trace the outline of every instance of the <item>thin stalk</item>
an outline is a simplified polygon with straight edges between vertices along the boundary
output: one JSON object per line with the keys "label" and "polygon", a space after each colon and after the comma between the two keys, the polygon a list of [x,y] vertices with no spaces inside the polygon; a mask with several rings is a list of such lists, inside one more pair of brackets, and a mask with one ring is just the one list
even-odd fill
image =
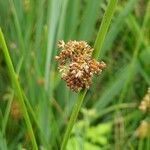
{"label": "thin stalk", "polygon": [[22,33],[21,28],[21,27],[18,17],[15,6],[13,0],[9,0],[12,11],[13,16],[14,20],[14,24],[16,29],[16,34],[17,32],[18,39],[20,46],[20,51],[21,49],[24,54],[25,51],[25,46],[23,40],[24,42]]}
{"label": "thin stalk", "polygon": [[148,136],[146,142],[146,149],[149,150],[150,148],[150,131],[149,129]]}
{"label": "thin stalk", "polygon": [[108,5],[105,13],[102,20],[101,26],[100,26],[98,34],[95,42],[94,47],[93,57],[97,59],[99,57],[100,53],[101,50],[106,36],[106,34],[110,25],[114,12],[115,8],[117,4],[117,1],[119,0],[109,0],[109,4]]}
{"label": "thin stalk", "polygon": [[78,115],[79,111],[83,101],[86,94],[87,90],[83,90],[85,91],[81,91],[79,94],[78,99],[74,106],[70,119],[68,124],[67,129],[65,133],[61,147],[61,150],[65,150],[66,148],[67,143],[70,136],[71,131]]}
{"label": "thin stalk", "polygon": [[137,107],[137,104],[135,103],[123,103],[121,104],[117,104],[109,107],[105,109],[98,113],[96,117],[95,116],[94,120],[97,118],[99,118],[107,114],[116,110],[117,109],[121,110],[119,109],[123,110],[121,109],[133,108]]}
{"label": "thin stalk", "polygon": [[[117,1],[119,0],[110,0],[109,2],[105,13],[99,30],[94,46],[94,52],[93,54],[94,58],[98,59],[100,52],[101,49],[107,32],[112,18],[114,13],[115,8],[117,4]],[[61,150],[65,150],[66,148],[67,143],[71,133],[71,131],[76,120],[80,109],[83,101],[86,94],[87,90],[86,90],[79,92],[78,98],[73,109],[68,125],[62,142],[61,149]]]}
{"label": "thin stalk", "polygon": [[34,121],[37,126],[37,129],[38,127],[40,134],[41,132],[41,138],[47,148],[49,148],[49,145],[45,137],[45,135],[42,130],[40,125],[36,117],[34,110],[33,110],[31,105],[28,99],[24,93],[23,91],[22,91],[25,103],[28,109],[28,112],[31,114]]}
{"label": "thin stalk", "polygon": [[24,117],[27,127],[28,128],[31,139],[31,140],[33,147],[34,150],[38,150],[37,144],[36,141],[32,127],[31,123],[26,107],[23,97],[21,90],[21,88],[19,82],[18,82],[16,74],[11,60],[8,49],[6,45],[6,44],[1,28],[0,29],[0,46],[2,49],[4,54],[5,60],[9,70],[11,79],[16,91],[17,96],[18,94],[18,99],[20,103],[21,107],[22,113]]}
{"label": "thin stalk", "polygon": [[[3,120],[2,127],[2,135],[5,136],[5,132],[8,120],[11,107],[12,102],[14,98],[14,89],[13,91],[11,90],[10,98],[7,104],[7,105],[5,113]],[[19,62],[16,68],[16,72],[19,76],[19,74],[22,64],[23,60],[23,57],[22,57]]]}
{"label": "thin stalk", "polygon": [[2,127],[2,135],[5,136],[5,132],[7,123],[9,116],[11,106],[14,96],[14,92],[12,92],[10,98],[10,100],[8,102],[5,113],[3,120]]}
{"label": "thin stalk", "polygon": [[143,150],[144,148],[144,140],[142,139],[140,139],[138,143],[138,150]]}

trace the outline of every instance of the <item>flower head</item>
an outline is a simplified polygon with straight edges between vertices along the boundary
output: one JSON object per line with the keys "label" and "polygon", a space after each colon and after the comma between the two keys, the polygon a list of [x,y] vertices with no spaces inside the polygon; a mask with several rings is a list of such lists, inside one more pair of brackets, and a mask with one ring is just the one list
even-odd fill
{"label": "flower head", "polygon": [[145,120],[143,120],[140,124],[138,128],[137,128],[135,132],[135,136],[142,139],[147,137],[150,129],[150,124]]}
{"label": "flower head", "polygon": [[85,41],[70,41],[66,43],[63,41],[59,41],[58,46],[58,47],[62,49],[62,50],[59,55],[55,57],[58,62],[58,67],[59,71],[61,74],[62,79],[66,81],[67,85],[68,86],[74,91],[79,92],[81,89],[86,88],[88,89],[90,86],[92,82],[92,78],[94,74],[97,74],[103,71],[101,70],[106,66],[104,62],[99,62],[94,59],[92,59],[92,53],[94,49],[89,46]]}
{"label": "flower head", "polygon": [[141,102],[140,107],[139,105],[139,109],[143,112],[146,112],[150,110],[150,88],[148,88],[148,90],[146,94]]}
{"label": "flower head", "polygon": [[13,100],[10,111],[10,113],[14,120],[15,119],[16,120],[20,120],[22,117],[22,115],[19,103],[17,100]]}

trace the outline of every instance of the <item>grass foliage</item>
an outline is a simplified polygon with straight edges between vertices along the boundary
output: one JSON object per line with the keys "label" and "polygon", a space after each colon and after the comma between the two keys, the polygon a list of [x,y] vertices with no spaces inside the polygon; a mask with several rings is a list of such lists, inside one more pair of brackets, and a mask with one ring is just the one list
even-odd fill
{"label": "grass foliage", "polygon": [[[61,145],[65,130],[74,105],[79,95],[69,90],[61,79],[57,69],[57,65],[54,59],[55,55],[59,52],[57,48],[57,41],[63,39],[64,41],[73,40],[86,40],[93,48],[98,33],[101,22],[109,0],[4,0],[0,2],[0,26],[2,30],[0,33],[0,126],[0,149],[5,150],[9,149],[13,150],[25,148],[28,149],[54,149],[59,150]],[[112,149],[120,150],[125,149],[129,149],[150,150],[150,134],[145,138],[140,138],[136,137],[135,132],[143,119],[150,123],[149,114],[144,114],[137,108],[147,91],[150,84],[150,0],[118,0],[116,11],[109,28],[105,39],[99,39],[105,41],[99,48],[101,48],[99,59],[106,61],[107,67],[103,73],[99,76],[94,78],[92,86],[87,92],[77,120],[71,134],[67,147],[68,150],[78,150],[83,149],[87,150]],[[4,34],[5,40],[3,39]]]}

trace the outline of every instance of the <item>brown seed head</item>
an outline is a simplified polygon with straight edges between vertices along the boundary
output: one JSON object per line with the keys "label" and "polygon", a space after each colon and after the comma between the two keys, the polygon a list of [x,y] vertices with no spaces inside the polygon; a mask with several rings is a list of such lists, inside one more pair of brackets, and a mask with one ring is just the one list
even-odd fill
{"label": "brown seed head", "polygon": [[135,136],[142,139],[147,137],[150,129],[150,125],[147,121],[143,120],[140,124],[138,128],[137,128],[135,132]]}
{"label": "brown seed head", "polygon": [[12,103],[10,113],[13,118],[13,119],[18,120],[22,118],[22,116],[19,102],[16,100],[15,99]]}
{"label": "brown seed head", "polygon": [[92,59],[92,53],[94,49],[89,46],[85,41],[70,41],[66,43],[63,41],[59,41],[58,43],[58,47],[62,49],[62,50],[59,55],[54,58],[58,61],[58,68],[60,73],[61,71],[61,75],[62,79],[66,81],[67,85],[68,86],[74,91],[79,92],[81,89],[86,88],[88,89],[90,86],[92,82],[92,78],[94,74],[97,74],[101,72],[106,66],[107,65],[103,62],[99,62],[94,59]]}
{"label": "brown seed head", "polygon": [[140,106],[139,107],[140,110],[145,113],[146,112],[150,110],[150,88],[148,88],[148,90],[146,94],[141,102]]}

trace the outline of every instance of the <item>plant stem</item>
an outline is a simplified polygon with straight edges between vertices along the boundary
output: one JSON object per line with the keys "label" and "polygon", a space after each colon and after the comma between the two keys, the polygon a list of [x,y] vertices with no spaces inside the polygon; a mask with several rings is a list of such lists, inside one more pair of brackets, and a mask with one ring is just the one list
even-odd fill
{"label": "plant stem", "polygon": [[23,52],[24,55],[25,51],[25,46],[23,40],[24,42],[22,33],[21,28],[21,27],[18,17],[15,6],[13,0],[9,0],[12,11],[13,19],[14,19],[14,23],[16,31],[18,38],[18,39],[20,46],[21,50],[20,48],[21,52]]}
{"label": "plant stem", "polygon": [[14,96],[14,92],[12,92],[10,98],[6,107],[5,113],[2,124],[2,135],[5,136],[6,127],[9,116],[11,106]]}
{"label": "plant stem", "polygon": [[1,28],[0,29],[0,46],[2,49],[4,54],[5,60],[9,70],[11,79],[16,91],[16,93],[18,97],[19,102],[20,102],[22,113],[24,117],[27,127],[28,128],[31,139],[31,140],[33,147],[34,150],[38,150],[37,144],[35,138],[32,127],[30,120],[25,104],[21,90],[21,88],[16,75],[11,59],[9,53],[8,49],[6,45],[6,44]]}
{"label": "plant stem", "polygon": [[[109,0],[109,2],[105,13],[99,30],[94,46],[94,50],[93,57],[96,59],[98,59],[100,52],[101,49],[106,35],[108,29],[112,18],[113,16],[114,11],[117,4],[117,1],[119,0]],[[68,124],[63,140],[61,147],[61,150],[65,150],[66,148],[67,143],[71,133],[71,131],[78,115],[80,109],[83,101],[86,94],[87,90],[83,90],[85,91],[81,91],[78,96],[77,102],[76,102],[74,107]]]}
{"label": "plant stem", "polygon": [[81,106],[84,99],[85,95],[87,91],[88,90],[83,90],[85,91],[80,92],[78,98],[78,99],[74,106],[70,119],[68,124],[67,129],[65,133],[61,147],[61,150],[64,150],[66,147],[68,140],[69,139],[72,128],[75,122]]}
{"label": "plant stem", "polygon": [[109,0],[109,4],[108,5],[105,13],[102,20],[101,26],[100,26],[98,34],[95,42],[94,47],[93,57],[97,59],[98,59],[98,58],[100,54],[100,52],[102,48],[106,34],[108,30],[109,26],[111,22],[111,20],[113,16],[115,8],[117,4],[117,1],[119,0]]}

